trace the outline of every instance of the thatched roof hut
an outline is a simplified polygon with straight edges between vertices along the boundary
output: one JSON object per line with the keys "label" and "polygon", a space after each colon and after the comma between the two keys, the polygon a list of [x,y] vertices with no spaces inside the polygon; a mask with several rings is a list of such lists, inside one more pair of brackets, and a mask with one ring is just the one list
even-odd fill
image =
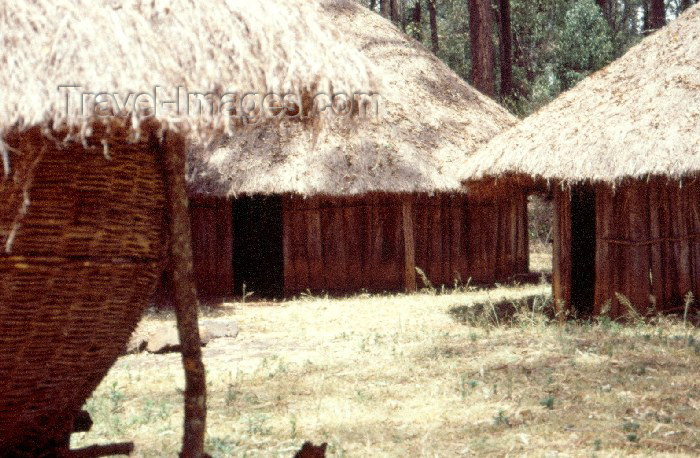
{"label": "thatched roof hut", "polygon": [[[193,113],[171,103],[135,104],[136,94],[154,92],[159,85],[166,103],[177,89],[219,95],[227,91],[296,91],[303,96],[325,87],[372,88],[375,79],[360,54],[331,45],[317,50],[315,42],[335,42],[339,34],[319,21],[316,4],[299,0],[278,2],[209,1],[204,9],[187,0],[114,2],[31,0],[24,2],[4,2],[0,7],[0,155],[3,165],[0,180],[0,447],[4,454],[62,456],[67,450],[74,416],[120,354],[150,298],[162,270],[170,237],[171,275],[176,278],[174,293],[186,372],[185,448],[188,456],[200,456],[204,426],[204,382],[196,320],[196,300],[191,283],[191,258],[184,177],[187,141],[239,126],[239,121],[221,112]],[[312,127],[322,131],[323,124],[315,122]]]}
{"label": "thatched roof hut", "polygon": [[194,159],[190,187],[195,194],[230,196],[245,194],[281,194],[346,196],[380,192],[403,193],[455,191],[461,188],[457,169],[476,148],[515,122],[514,117],[496,103],[467,84],[437,58],[415,41],[405,36],[390,22],[350,0],[322,1],[323,21],[335,23],[342,32],[340,45],[347,49],[359,50],[376,65],[378,75],[384,79],[385,86],[378,94],[379,116],[368,113],[357,126],[349,127],[341,125],[318,136],[312,149],[307,145],[314,133],[297,129],[292,125],[261,129],[254,138],[233,138],[217,148],[199,150]]}
{"label": "thatched roof hut", "polygon": [[614,184],[628,178],[645,179],[653,175],[679,179],[700,170],[700,30],[700,8],[694,7],[663,29],[647,38],[631,49],[621,58],[587,78],[515,127],[496,137],[467,162],[462,172],[465,178],[470,180],[507,175],[520,175],[572,184],[593,181]]}
{"label": "thatched roof hut", "polygon": [[[2,15],[3,70],[0,80],[0,98],[4,107],[0,115],[0,127],[50,125],[55,129],[65,126],[80,128],[95,117],[87,117],[81,107],[78,91],[104,91],[119,96],[98,107],[105,113],[111,108],[122,113],[129,94],[134,96],[140,92],[153,93],[155,85],[160,88],[163,103],[152,117],[173,124],[183,120],[191,127],[224,128],[228,124],[223,110],[214,114],[185,112],[183,106],[168,102],[176,99],[178,86],[195,93],[222,95],[229,91],[241,94],[249,91],[309,93],[331,89],[353,91],[377,87],[366,62],[358,53],[349,52],[337,44],[339,33],[319,20],[318,7],[315,3],[296,0],[281,5],[270,1],[216,0],[208,3],[206,8],[187,0],[154,1],[118,0],[99,5],[87,0],[68,2],[31,0],[3,5]],[[66,110],[66,95],[71,95],[71,106]],[[59,85],[79,87],[64,90]]]}
{"label": "thatched roof hut", "polygon": [[497,137],[468,162],[463,174],[483,184],[504,185],[509,180],[551,182],[556,194],[554,289],[556,298],[583,310],[598,312],[610,305],[613,316],[626,313],[625,299],[619,300],[617,293],[624,295],[644,314],[652,308],[670,310],[682,306],[684,294],[691,291],[700,295],[700,128],[700,6],[695,6],[666,27],[644,40],[615,62],[591,76],[516,127]]}
{"label": "thatched roof hut", "polygon": [[[376,111],[367,110],[354,127],[338,125],[318,135],[289,122],[256,131],[256,135],[230,139],[215,147],[195,149],[190,159],[190,191],[194,198],[195,269],[202,288],[220,296],[240,291],[243,284],[260,295],[265,284],[251,287],[257,272],[236,272],[236,267],[259,266],[260,276],[267,275],[267,285],[278,283],[274,293],[288,295],[308,290],[344,293],[365,289],[378,291],[411,288],[415,281],[414,265],[422,269],[435,285],[473,278],[489,282],[527,269],[524,200],[475,202],[467,209],[467,198],[461,191],[459,165],[482,144],[515,122],[515,118],[491,99],[472,88],[415,40],[408,38],[390,22],[353,1],[323,1],[323,22],[336,24],[342,32],[342,47],[359,50],[374,63],[386,85],[374,98]],[[490,236],[499,224],[514,228],[511,234],[504,229],[502,242]],[[268,233],[237,242],[237,234],[243,238],[254,230]],[[231,245],[240,249],[233,249],[233,273],[231,267]]]}

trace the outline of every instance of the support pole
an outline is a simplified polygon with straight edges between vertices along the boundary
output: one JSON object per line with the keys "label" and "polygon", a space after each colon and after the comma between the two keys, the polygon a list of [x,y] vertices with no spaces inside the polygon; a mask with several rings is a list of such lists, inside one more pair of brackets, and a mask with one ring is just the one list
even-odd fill
{"label": "support pole", "polygon": [[552,288],[555,312],[559,321],[563,322],[570,308],[571,292],[571,198],[570,190],[561,190],[559,183],[554,190],[553,240]]}
{"label": "support pole", "polygon": [[167,130],[162,141],[167,188],[167,204],[169,219],[170,240],[169,247],[169,274],[176,313],[181,352],[185,375],[184,412],[184,428],[181,458],[200,458],[204,456],[203,450],[206,418],[206,386],[204,366],[202,361],[201,346],[198,324],[198,306],[193,273],[193,260],[191,246],[191,230],[189,218],[185,178],[186,152],[186,141],[179,135]]}

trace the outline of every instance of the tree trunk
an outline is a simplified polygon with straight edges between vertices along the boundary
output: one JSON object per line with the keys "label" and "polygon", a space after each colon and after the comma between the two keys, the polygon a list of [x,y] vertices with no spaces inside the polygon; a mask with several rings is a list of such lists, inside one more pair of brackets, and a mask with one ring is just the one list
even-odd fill
{"label": "tree trunk", "polygon": [[690,0],[682,0],[681,3],[681,7],[680,5],[681,12],[686,10],[692,5],[692,1]]}
{"label": "tree trunk", "polygon": [[377,2],[377,0],[370,0],[369,7],[369,8],[371,11],[375,11]]}
{"label": "tree trunk", "polygon": [[186,145],[182,137],[171,132],[166,132],[163,142],[163,159],[165,167],[167,187],[167,200],[170,230],[169,257],[169,276],[172,280],[172,293],[175,305],[178,331],[181,347],[181,355],[185,373],[184,414],[184,429],[182,449],[180,456],[184,458],[202,458],[203,452],[206,416],[206,387],[204,366],[202,360],[198,321],[198,305],[194,282],[191,242],[191,230],[185,179]]}
{"label": "tree trunk", "polygon": [[606,20],[610,23],[610,12],[609,7],[608,0],[596,0],[596,2],[601,9],[602,13]]}
{"label": "tree trunk", "polygon": [[650,17],[649,25],[651,29],[656,30],[662,27],[666,24],[665,11],[665,0],[651,0]]}
{"label": "tree trunk", "polygon": [[400,21],[400,16],[401,16],[399,12],[398,0],[390,0],[389,4],[390,8],[390,19],[397,25]]}
{"label": "tree trunk", "polygon": [[501,98],[506,99],[512,96],[513,90],[512,65],[512,36],[511,23],[510,0],[500,0],[500,60],[501,82]]}
{"label": "tree trunk", "polygon": [[437,25],[437,14],[435,2],[437,0],[428,0],[429,19],[431,32],[432,53],[437,54],[439,50],[439,39]]}
{"label": "tree trunk", "polygon": [[642,31],[643,35],[648,35],[650,27],[650,23],[649,0],[642,0]]}
{"label": "tree trunk", "polygon": [[419,41],[422,41],[422,19],[421,0],[416,0],[412,13],[412,21],[415,27],[415,31],[414,38]]}
{"label": "tree trunk", "polygon": [[472,61],[472,84],[479,90],[485,94],[493,97],[495,93],[494,56],[494,48],[492,38],[493,17],[489,0],[468,0],[470,32],[471,53]]}
{"label": "tree trunk", "polygon": [[390,12],[389,5],[389,1],[391,0],[379,0],[380,14],[384,17],[388,18],[390,17],[389,12]]}

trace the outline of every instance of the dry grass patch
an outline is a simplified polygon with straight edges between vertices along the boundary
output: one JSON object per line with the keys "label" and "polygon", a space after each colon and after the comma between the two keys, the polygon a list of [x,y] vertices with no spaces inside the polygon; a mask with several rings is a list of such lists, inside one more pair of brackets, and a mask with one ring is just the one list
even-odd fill
{"label": "dry grass patch", "polygon": [[[346,299],[307,298],[271,306],[231,304],[211,319],[236,319],[242,331],[237,339],[214,339],[205,350],[209,387],[208,449],[214,456],[291,456],[304,440],[329,443],[329,456],[455,456],[521,454],[541,456],[548,453],[574,456],[640,454],[697,455],[700,451],[700,383],[697,369],[700,358],[697,330],[667,321],[623,327],[611,322],[551,324],[541,312],[549,286],[543,285],[437,295],[360,296]],[[138,456],[173,456],[178,449],[181,431],[181,391],[183,384],[178,355],[141,355],[122,357],[87,404],[95,422],[92,433],[75,436],[74,445],[117,440],[135,440]],[[495,317],[490,306],[506,298],[516,302],[515,315]],[[472,314],[463,314],[474,304],[480,304]],[[537,295],[541,299],[521,301]]]}

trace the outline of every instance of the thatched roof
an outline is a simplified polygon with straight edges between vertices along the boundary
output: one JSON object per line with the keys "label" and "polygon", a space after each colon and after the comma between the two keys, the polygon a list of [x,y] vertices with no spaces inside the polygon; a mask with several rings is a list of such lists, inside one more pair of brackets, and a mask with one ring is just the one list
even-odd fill
{"label": "thatched roof", "polygon": [[[179,86],[184,99],[184,91],[215,94],[275,91],[293,92],[300,95],[331,88],[369,90],[375,83],[366,60],[358,53],[337,45],[339,35],[331,25],[320,20],[317,3],[304,0],[210,0],[203,2],[188,0],[23,0],[2,2],[0,6],[0,131],[43,124],[54,128],[85,127],[97,117],[80,109],[80,91],[117,93],[118,101],[98,107],[120,112],[128,96],[142,92],[153,93],[155,85],[160,86],[158,103],[175,99]],[[172,125],[186,123],[195,130],[225,127],[222,112],[202,115],[173,103],[160,106],[153,117]],[[75,85],[81,88],[59,90],[58,85]],[[66,111],[66,97],[71,94],[70,108]],[[131,126],[140,122],[125,116]]]}
{"label": "thatched roof", "polygon": [[380,91],[381,116],[362,116],[352,128],[340,124],[314,137],[313,132],[303,131],[291,122],[257,131],[255,136],[233,138],[213,149],[199,149],[191,155],[191,189],[194,193],[218,195],[292,193],[307,195],[347,195],[371,192],[428,192],[456,190],[461,187],[457,167],[483,143],[515,122],[515,118],[492,100],[473,89],[419,43],[405,35],[389,21],[350,0],[325,0],[323,22],[336,24],[342,33],[342,47],[358,49],[374,63],[384,81],[384,89]]}
{"label": "thatched roof", "polygon": [[495,138],[467,162],[463,173],[466,179],[520,175],[572,183],[585,180],[614,183],[626,178],[643,178],[654,175],[676,178],[700,171],[700,4],[664,28],[647,38],[614,63],[589,77],[514,128]]}

